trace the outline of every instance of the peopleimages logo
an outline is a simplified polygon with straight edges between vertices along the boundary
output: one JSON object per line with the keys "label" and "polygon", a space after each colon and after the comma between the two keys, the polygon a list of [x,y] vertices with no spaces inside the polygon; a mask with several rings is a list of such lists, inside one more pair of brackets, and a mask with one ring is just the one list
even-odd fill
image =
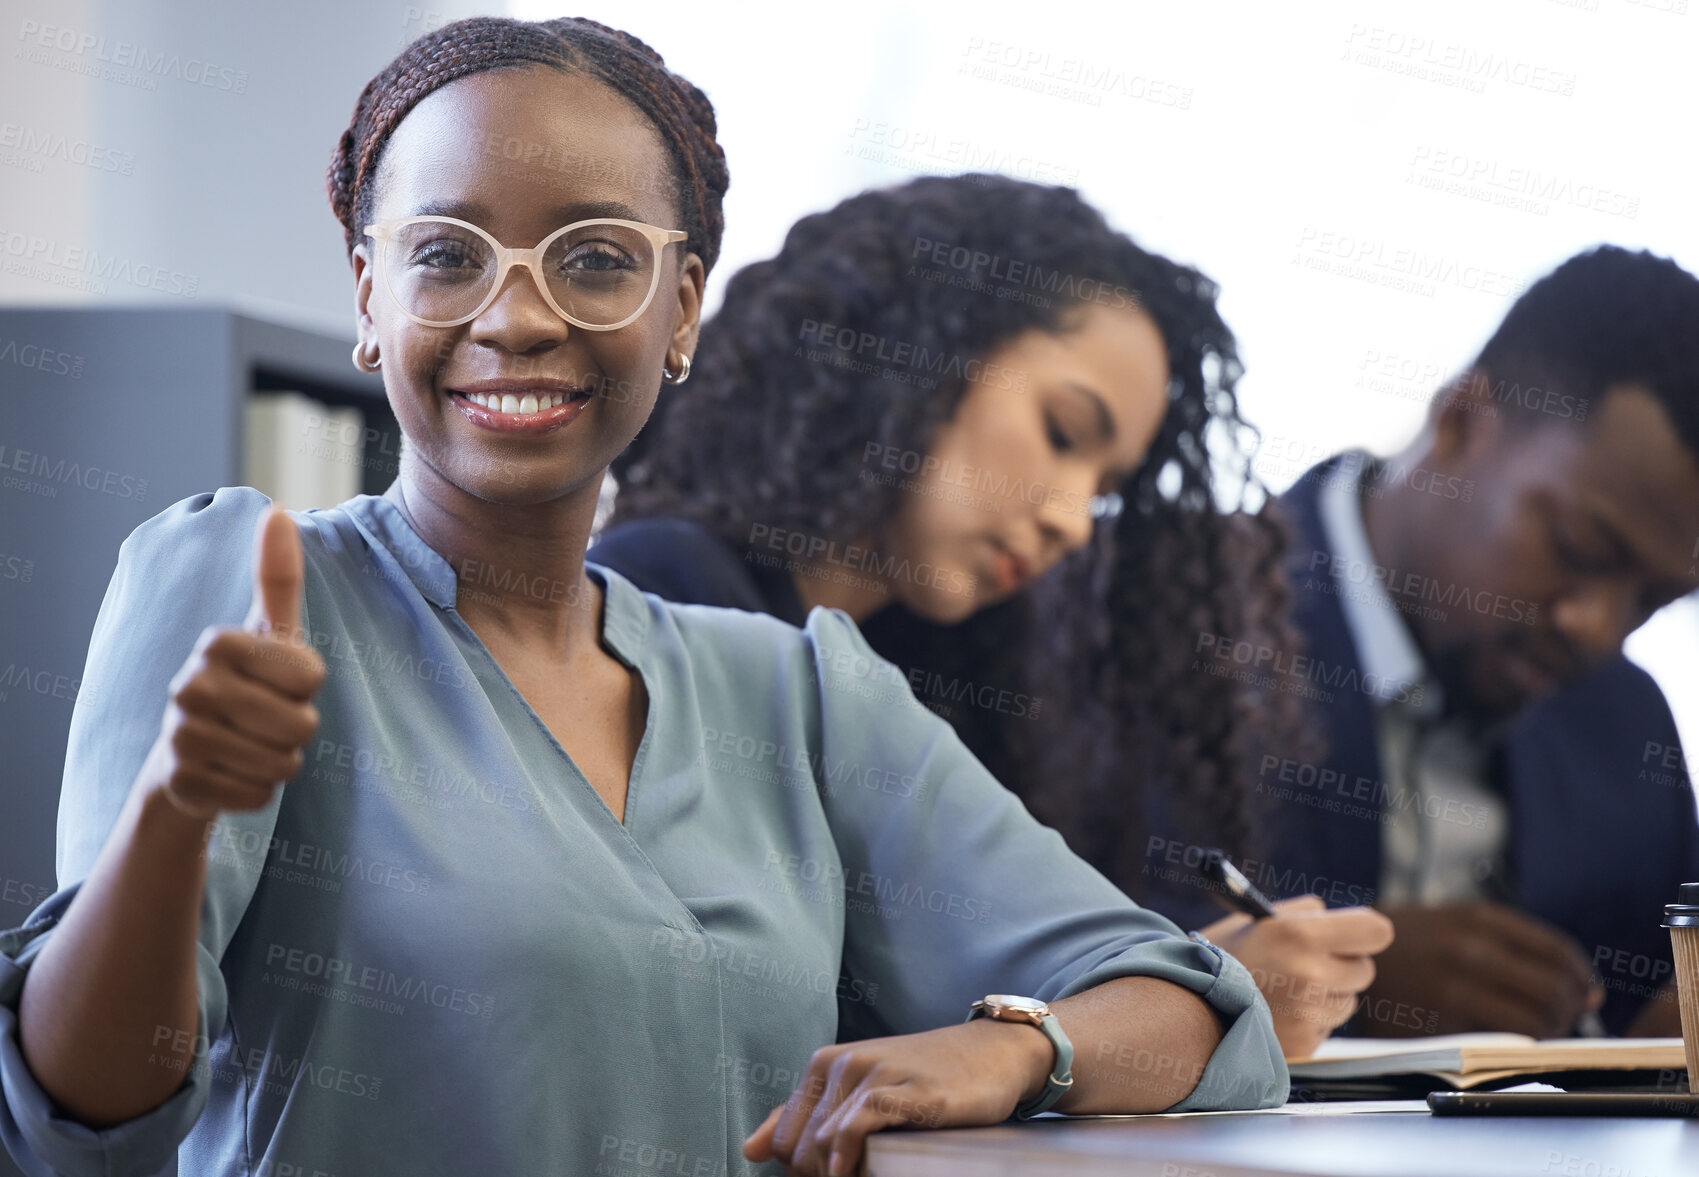
{"label": "peopleimages logo", "polygon": [[9,339],[0,345],[0,364],[9,363],[34,370],[46,375],[66,376],[72,379],[81,379],[85,364],[84,357],[78,354],[64,352],[35,343]]}
{"label": "peopleimages logo", "polygon": [[1360,692],[1386,700],[1420,705],[1426,688],[1419,684],[1362,671],[1354,666],[1324,660],[1266,644],[1200,631],[1196,637],[1194,670],[1199,662],[1215,661],[1269,673],[1273,681],[1288,680],[1311,683],[1346,692]]}
{"label": "peopleimages logo", "polygon": [[1265,754],[1261,761],[1256,791],[1279,801],[1290,800],[1316,808],[1393,825],[1400,815],[1413,810],[1434,820],[1484,830],[1491,820],[1491,812],[1483,806],[1408,789],[1393,783],[1301,761]]}
{"label": "peopleimages logo", "polygon": [[[1374,905],[1377,891],[1373,888],[1288,867],[1283,869],[1272,863],[1246,857],[1236,862],[1239,870],[1260,889],[1276,898],[1306,894],[1316,894],[1332,905],[1341,906]],[[1220,886],[1198,873],[1214,850],[1195,844],[1150,834],[1147,839],[1143,874],[1169,881],[1186,881],[1219,892]]]}
{"label": "peopleimages logo", "polygon": [[[103,282],[115,282],[160,293],[192,298],[198,294],[198,276],[159,265],[142,264],[82,246],[68,245],[44,237],[0,229],[0,267],[7,273],[91,289],[95,293],[105,293]],[[79,282],[63,283],[52,271],[66,271],[84,276]]]}
{"label": "peopleimages logo", "polygon": [[708,766],[723,771],[731,767],[731,759],[757,763],[771,762],[779,769],[795,772],[802,781],[818,781],[828,796],[838,796],[845,784],[888,795],[906,798],[921,798],[937,790],[927,779],[877,764],[866,764],[847,758],[834,759],[824,752],[755,738],[747,735],[705,727],[703,731],[703,750],[710,756],[721,758],[722,762],[710,762]]}
{"label": "peopleimages logo", "polygon": [[130,475],[53,457],[39,452],[19,449],[0,443],[0,484],[9,489],[25,490],[51,498],[56,497],[57,487],[74,485],[122,498],[140,501],[145,498],[148,482]]}
{"label": "peopleimages logo", "polygon": [[957,73],[1100,107],[1105,93],[1184,110],[1190,107],[1194,94],[1193,88],[1145,74],[1138,69],[1054,54],[1043,47],[971,36],[962,55],[966,59]]}
{"label": "peopleimages logo", "polygon": [[1087,516],[1094,515],[1093,496],[1069,488],[1057,487],[1011,475],[1005,470],[999,471],[946,458],[941,459],[924,451],[903,449],[874,442],[864,444],[863,464],[877,467],[889,472],[916,475],[918,485],[936,484],[970,491],[989,496],[987,502],[968,504],[998,509],[998,500],[1016,500],[1032,506]]}
{"label": "peopleimages logo", "polygon": [[993,904],[983,899],[863,870],[846,870],[840,862],[821,860],[770,850],[766,856],[763,871],[796,883],[819,885],[819,891],[807,897],[837,903],[849,896],[866,896],[887,907],[880,912],[889,919],[900,915],[900,908],[922,910],[971,922],[988,923],[992,921]]}
{"label": "peopleimages logo", "polygon": [[916,236],[911,247],[911,261],[971,274],[1006,283],[1009,288],[1026,287],[1075,302],[1092,302],[1118,309],[1135,308],[1140,305],[1136,294],[1126,287],[1016,258],[1008,258],[954,243]]}
{"label": "peopleimages logo", "polygon": [[23,19],[17,39],[22,43],[14,56],[50,65],[63,64],[34,51],[44,50],[150,76],[175,78],[187,83],[238,94],[246,93],[248,72],[215,65],[198,58],[154,50],[134,42],[115,40],[65,27]]}
{"label": "peopleimages logo", "polygon": [[1407,165],[1411,170],[1406,181],[1422,187],[1519,207],[1511,202],[1525,197],[1530,210],[1545,216],[1551,202],[1635,220],[1641,196],[1583,182],[1531,166],[1503,165],[1495,158],[1423,144],[1416,146]]}
{"label": "peopleimages logo", "polygon": [[[868,374],[880,375],[879,363],[923,373],[935,378],[924,386],[931,387],[937,378],[964,379],[1001,390],[1025,391],[1028,381],[1028,373],[976,357],[929,349],[925,345],[804,318],[798,336],[803,345],[817,345],[865,363]],[[817,358],[804,352],[806,358]]]}
{"label": "peopleimages logo", "polygon": [[1309,269],[1357,278],[1431,297],[1439,284],[1502,298],[1514,298],[1526,289],[1514,276],[1427,249],[1305,225],[1300,232],[1293,262]]}
{"label": "peopleimages logo", "polygon": [[1037,184],[1077,185],[1080,170],[1014,152],[1004,143],[978,142],[917,127],[856,118],[845,154],[894,168],[931,174],[934,167],[950,172],[999,173]]}
{"label": "peopleimages logo", "polygon": [[1577,79],[1576,74],[1489,50],[1389,28],[1353,23],[1346,39],[1346,60],[1449,85],[1460,85],[1474,93],[1484,92],[1485,81],[1497,81],[1565,97],[1572,97]]}
{"label": "peopleimages logo", "polygon": [[135,157],[132,153],[119,151],[86,140],[74,139],[60,132],[5,122],[0,124],[0,147],[37,159],[53,159],[99,171],[112,172],[127,176],[134,171]]}
{"label": "peopleimages logo", "polygon": [[273,942],[268,945],[265,961],[267,970],[312,979],[322,979],[328,987],[345,986],[384,998],[393,998],[486,1019],[493,1015],[494,997],[488,995],[336,956],[314,952]]}
{"label": "peopleimages logo", "polygon": [[912,562],[906,557],[880,553],[873,549],[756,522],[748,538],[749,554],[768,567],[786,566],[792,571],[807,575],[819,575],[820,567],[830,564],[863,575],[868,588],[901,580],[958,594],[973,593],[977,580],[957,570],[943,569],[926,562]]}
{"label": "peopleimages logo", "polygon": [[[1444,582],[1420,573],[1364,562],[1324,549],[1312,549],[1309,561],[1309,577],[1301,587],[1307,591],[1329,592],[1328,580],[1336,586],[1379,586],[1392,600],[1393,607],[1405,612],[1407,606],[1420,602],[1441,606],[1445,609],[1460,608],[1480,615],[1532,625],[1539,623],[1540,604],[1483,589],[1474,589],[1452,582]],[[1375,596],[1371,593],[1357,598],[1375,604]],[[1446,615],[1442,609],[1439,620]]]}

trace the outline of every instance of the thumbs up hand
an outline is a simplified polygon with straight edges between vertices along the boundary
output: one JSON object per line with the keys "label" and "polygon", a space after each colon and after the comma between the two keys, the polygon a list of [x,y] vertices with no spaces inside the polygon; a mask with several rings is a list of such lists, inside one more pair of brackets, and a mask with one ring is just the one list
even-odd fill
{"label": "thumbs up hand", "polygon": [[271,633],[288,643],[300,637],[304,571],[304,561],[297,527],[286,511],[272,507],[262,516],[255,537],[253,602],[243,628],[254,633]]}
{"label": "thumbs up hand", "polygon": [[319,715],[311,700],[326,675],[323,661],[308,642],[301,619],[305,567],[298,530],[286,511],[272,507],[261,517],[255,543],[253,604],[242,627],[208,627],[172,682],[162,730],[142,770],[138,785],[157,791],[186,816],[210,823],[223,810],[254,810],[267,806],[279,784],[301,771],[304,746],[317,729]]}

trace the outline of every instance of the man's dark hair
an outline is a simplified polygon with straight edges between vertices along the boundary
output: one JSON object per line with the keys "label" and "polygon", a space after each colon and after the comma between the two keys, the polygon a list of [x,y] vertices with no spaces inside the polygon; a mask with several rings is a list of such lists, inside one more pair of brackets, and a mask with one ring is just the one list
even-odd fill
{"label": "man's dark hair", "polygon": [[1536,413],[1569,417],[1579,403],[1582,416],[1590,418],[1607,392],[1625,386],[1641,386],[1663,406],[1686,449],[1699,456],[1699,280],[1671,260],[1647,252],[1602,245],[1572,257],[1537,281],[1516,301],[1472,366],[1492,383],[1492,400],[1537,420]]}

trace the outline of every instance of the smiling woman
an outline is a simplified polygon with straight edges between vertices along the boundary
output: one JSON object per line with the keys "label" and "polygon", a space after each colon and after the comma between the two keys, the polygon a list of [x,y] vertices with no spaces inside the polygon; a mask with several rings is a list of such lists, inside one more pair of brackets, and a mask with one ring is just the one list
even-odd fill
{"label": "smiling woman", "polygon": [[692,1172],[848,1172],[868,1132],[897,1123],[976,1124],[1040,1110],[1115,1111],[1256,1106],[1283,1100],[1287,1081],[1267,1012],[1242,966],[1124,898],[1033,819],[905,688],[869,696],[866,679],[893,675],[841,612],[817,611],[803,629],[733,611],[670,606],[583,557],[604,473],[647,418],[662,382],[688,374],[704,283],[718,250],[725,173],[707,100],[636,39],[590,22],[475,19],[429,33],[367,87],[329,175],[354,268],[358,364],[379,369],[406,442],[395,486],[324,511],[282,512],[243,487],[188,498],[141,527],[126,544],[95,630],[66,763],[57,892],[0,941],[0,1137],[35,1169],[144,1172],[579,1173],[674,1166]]}

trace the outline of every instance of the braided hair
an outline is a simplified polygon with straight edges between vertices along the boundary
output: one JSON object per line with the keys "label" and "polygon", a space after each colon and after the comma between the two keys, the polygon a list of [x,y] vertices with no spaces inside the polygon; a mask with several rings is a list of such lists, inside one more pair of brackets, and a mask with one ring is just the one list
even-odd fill
{"label": "braided hair", "polygon": [[442,26],[418,38],[366,85],[333,155],[326,181],[332,209],[342,224],[350,255],[371,219],[376,199],[374,180],[385,146],[396,126],[423,98],[450,82],[488,70],[538,65],[591,75],[634,104],[655,125],[668,152],[687,249],[697,254],[709,272],[717,259],[724,228],[722,201],[730,181],[711,103],[698,87],[667,69],[661,55],[635,36],[581,17],[529,22],[497,17],[473,17]]}
{"label": "braided hair", "polygon": [[1166,344],[1171,373],[1168,410],[1140,468],[1118,488],[1124,510],[1096,524],[1092,540],[1028,590],[949,627],[930,623],[894,602],[866,618],[862,629],[874,648],[904,669],[920,700],[948,718],[980,760],[1083,856],[1135,897],[1143,891],[1143,812],[1159,788],[1165,816],[1239,854],[1254,849],[1254,749],[1302,732],[1293,697],[1198,670],[1193,651],[1202,632],[1295,646],[1282,561],[1287,540],[1250,468],[1257,435],[1240,417],[1234,388],[1241,372],[1234,337],[1216,310],[1217,286],[1196,270],[1142,250],[1071,190],[988,175],[922,178],[894,188],[865,192],[795,224],[777,257],[748,266],[730,278],[721,308],[704,327],[690,390],[662,401],[639,437],[612,465],[620,485],[610,525],[653,515],[692,519],[741,551],[754,521],[850,542],[883,534],[909,494],[899,484],[863,477],[869,443],[925,454],[967,390],[966,365],[928,385],[887,378],[876,366],[830,364],[807,346],[809,324],[834,323],[839,336],[903,341],[918,355],[985,358],[1024,330],[1065,331],[1087,292],[1117,291],[1152,318]]}

